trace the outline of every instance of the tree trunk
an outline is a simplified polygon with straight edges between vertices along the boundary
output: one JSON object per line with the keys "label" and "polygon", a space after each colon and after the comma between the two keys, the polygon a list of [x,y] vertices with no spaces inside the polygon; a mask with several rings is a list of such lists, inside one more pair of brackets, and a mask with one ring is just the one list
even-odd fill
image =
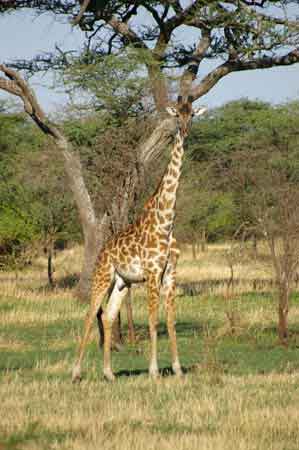
{"label": "tree trunk", "polygon": [[47,250],[47,270],[49,286],[52,288],[54,287],[53,272],[52,258],[53,254],[53,247],[54,246],[50,245]]}
{"label": "tree trunk", "polygon": [[191,246],[192,250],[192,259],[195,260],[197,259],[197,248],[195,240],[192,240]]}
{"label": "tree trunk", "polygon": [[204,252],[206,251],[206,232],[205,228],[202,229],[201,238],[201,251]]}
{"label": "tree trunk", "polygon": [[278,333],[281,344],[286,345],[287,345],[288,335],[288,318],[289,296],[289,288],[287,283],[284,283],[279,285],[279,292],[278,319]]}
{"label": "tree trunk", "polygon": [[90,225],[88,232],[85,235],[84,244],[83,264],[81,270],[80,278],[78,283],[76,287],[76,294],[79,299],[84,302],[89,302],[90,298],[90,294],[92,279],[96,261],[104,242],[104,237],[103,237],[100,229],[96,225]]}
{"label": "tree trunk", "polygon": [[258,254],[258,247],[257,238],[255,234],[254,234],[252,238],[252,243],[253,253],[255,260],[257,260]]}

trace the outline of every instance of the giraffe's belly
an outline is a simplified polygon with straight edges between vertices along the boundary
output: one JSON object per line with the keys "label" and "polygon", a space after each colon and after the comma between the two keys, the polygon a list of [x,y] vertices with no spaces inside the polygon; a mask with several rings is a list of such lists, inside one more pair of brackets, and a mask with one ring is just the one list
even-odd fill
{"label": "giraffe's belly", "polygon": [[115,269],[118,274],[126,281],[134,283],[143,282],[146,280],[143,268],[141,262],[139,258],[134,258],[130,263],[122,264],[123,263],[115,264]]}

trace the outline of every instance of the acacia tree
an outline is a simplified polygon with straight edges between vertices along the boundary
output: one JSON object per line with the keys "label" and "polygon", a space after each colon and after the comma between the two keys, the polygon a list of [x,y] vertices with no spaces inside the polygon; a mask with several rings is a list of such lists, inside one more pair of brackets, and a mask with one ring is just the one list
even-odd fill
{"label": "acacia tree", "polygon": [[[296,2],[276,0],[229,0],[225,2],[198,0],[186,4],[177,0],[129,0],[125,1],[95,0],[11,0],[1,1],[0,12],[5,13],[16,9],[31,8],[38,14],[51,11],[58,20],[62,18],[72,19],[86,34],[86,43],[83,53],[86,64],[93,64],[96,58],[119,53],[125,49],[137,52],[149,78],[153,101],[157,111],[161,113],[172,99],[173,83],[169,81],[169,75],[174,73],[179,87],[174,90],[183,96],[192,95],[194,100],[200,99],[224,77],[236,71],[262,69],[299,63],[298,34],[298,23],[288,16]],[[78,290],[85,298],[88,294],[91,276],[97,253],[103,242],[111,223],[110,211],[104,210],[97,216],[83,178],[80,160],[58,128],[49,125],[39,105],[36,110],[29,112],[42,130],[52,135],[61,151],[70,187],[74,195],[79,212],[85,242],[85,258]],[[136,151],[143,166],[150,165],[169,141],[175,129],[175,123],[169,119],[162,119],[151,135]],[[31,61],[15,61],[10,67],[26,69],[32,71],[59,69],[72,63],[67,53],[58,50],[52,54],[39,55]],[[134,167],[121,182],[122,197],[120,202],[117,194],[111,209],[117,210],[125,225],[139,177]],[[199,68],[204,61],[213,61],[213,67],[207,75],[201,78]],[[177,31],[184,28],[190,37],[189,42],[179,39]],[[19,95],[6,84],[2,83],[2,88]],[[6,68],[5,73],[16,80],[16,74],[8,73]]]}

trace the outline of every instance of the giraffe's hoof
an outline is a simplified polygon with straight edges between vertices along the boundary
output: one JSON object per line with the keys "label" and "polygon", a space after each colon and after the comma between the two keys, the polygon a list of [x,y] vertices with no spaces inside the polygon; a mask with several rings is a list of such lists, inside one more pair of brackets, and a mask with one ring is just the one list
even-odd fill
{"label": "giraffe's hoof", "polygon": [[108,370],[104,370],[104,377],[107,381],[111,382],[115,381],[115,376],[111,370],[110,369]]}
{"label": "giraffe's hoof", "polygon": [[150,368],[149,370],[149,374],[152,379],[155,380],[157,380],[161,377],[160,376],[158,368]]}
{"label": "giraffe's hoof", "polygon": [[184,374],[183,373],[181,369],[175,369],[177,370],[173,370],[175,376],[179,378],[182,378]]}
{"label": "giraffe's hoof", "polygon": [[155,374],[150,373],[150,377],[153,381],[157,381],[161,379],[161,377],[159,373],[155,373]]}
{"label": "giraffe's hoof", "polygon": [[72,383],[75,384],[77,383],[78,384],[81,382],[82,378],[81,376],[75,376],[77,377],[72,377]]}
{"label": "giraffe's hoof", "polygon": [[72,374],[72,383],[79,383],[82,379],[81,372],[80,367],[79,369],[76,365],[73,369]]}
{"label": "giraffe's hoof", "polygon": [[173,370],[174,375],[177,377],[183,377],[183,373],[180,365],[178,364],[173,364],[172,368]]}

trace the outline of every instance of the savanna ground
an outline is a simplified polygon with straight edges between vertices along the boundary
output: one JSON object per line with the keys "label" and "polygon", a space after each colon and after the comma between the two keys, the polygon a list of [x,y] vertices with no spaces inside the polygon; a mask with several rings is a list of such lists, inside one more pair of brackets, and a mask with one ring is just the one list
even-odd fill
{"label": "savanna ground", "polygon": [[[143,289],[134,290],[134,317],[138,342],[134,345],[125,345],[123,351],[113,354],[113,365],[118,379],[113,385],[104,381],[101,374],[102,356],[98,349],[96,326],[84,362],[84,378],[80,385],[71,384],[71,370],[87,307],[74,300],[71,289],[60,287],[51,292],[45,288],[45,262],[41,259],[16,279],[13,273],[1,273],[0,278],[1,293],[0,376],[0,450],[39,449],[120,449],[239,450],[248,449],[299,450],[299,388],[299,297],[293,295],[290,315],[290,340],[288,348],[278,345],[276,329],[276,305],[271,291],[266,289],[254,293],[249,290],[253,278],[269,278],[264,256],[255,262],[251,257],[234,266],[236,276],[243,280],[232,297],[228,297],[225,287],[211,288],[198,296],[188,297],[179,292],[177,300],[177,329],[179,349],[186,376],[178,380],[171,374],[167,335],[163,307],[161,311],[159,330],[159,358],[161,377],[156,383],[147,376],[149,348],[146,307]],[[183,253],[178,271],[178,277],[180,282],[228,278],[230,273],[226,260],[227,247],[213,245],[196,261],[192,261],[188,252]],[[80,265],[79,249],[73,249],[60,254],[57,259],[55,276],[57,280],[67,279]]]}

